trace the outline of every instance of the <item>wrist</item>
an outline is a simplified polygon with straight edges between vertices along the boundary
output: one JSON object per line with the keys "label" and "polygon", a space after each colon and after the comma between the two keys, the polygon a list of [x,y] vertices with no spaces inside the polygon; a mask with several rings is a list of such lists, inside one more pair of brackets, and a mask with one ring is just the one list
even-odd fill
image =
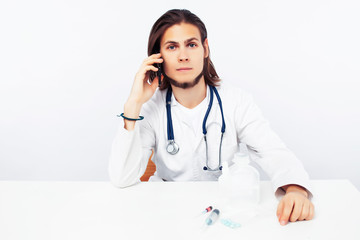
{"label": "wrist", "polygon": [[129,100],[125,103],[124,108],[124,114],[126,117],[133,118],[138,118],[142,105],[142,104],[136,101],[132,100]]}
{"label": "wrist", "polygon": [[[124,116],[128,118],[138,119],[142,105],[142,104],[132,100],[129,100],[125,103],[124,108]],[[130,131],[134,130],[136,121],[134,121],[128,120],[124,118],[124,128]]]}
{"label": "wrist", "polygon": [[308,193],[306,189],[298,185],[290,184],[291,185],[287,185],[282,187],[286,193],[295,192],[303,194],[307,199],[308,197]]}

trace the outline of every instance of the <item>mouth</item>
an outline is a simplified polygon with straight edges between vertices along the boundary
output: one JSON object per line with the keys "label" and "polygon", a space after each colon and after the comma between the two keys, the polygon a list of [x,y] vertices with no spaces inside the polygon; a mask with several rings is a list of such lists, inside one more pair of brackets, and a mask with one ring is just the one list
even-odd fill
{"label": "mouth", "polygon": [[178,70],[176,71],[185,72],[193,69],[191,68],[179,68],[175,70]]}

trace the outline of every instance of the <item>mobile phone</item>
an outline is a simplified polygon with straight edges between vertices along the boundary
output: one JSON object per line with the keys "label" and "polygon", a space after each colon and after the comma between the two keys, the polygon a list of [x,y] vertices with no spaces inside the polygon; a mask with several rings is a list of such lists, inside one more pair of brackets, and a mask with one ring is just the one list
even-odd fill
{"label": "mobile phone", "polygon": [[161,63],[157,63],[158,71],[157,70],[158,83],[159,87],[161,85],[161,81],[162,69],[162,64]]}

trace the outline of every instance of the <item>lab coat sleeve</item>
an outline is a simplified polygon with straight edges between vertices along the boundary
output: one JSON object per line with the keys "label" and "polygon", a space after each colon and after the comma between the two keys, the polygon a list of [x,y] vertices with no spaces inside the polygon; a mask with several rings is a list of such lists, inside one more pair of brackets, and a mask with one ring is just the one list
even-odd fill
{"label": "lab coat sleeve", "polygon": [[251,94],[243,93],[236,107],[235,112],[238,141],[246,144],[249,151],[250,158],[258,164],[268,175],[270,177],[275,196],[279,199],[284,193],[281,187],[285,185],[292,184],[300,185],[306,189],[309,195],[309,198],[312,198],[312,192],[308,175],[299,159],[289,150],[275,132],[271,129],[268,121],[263,116],[262,112],[254,102]]}
{"label": "lab coat sleeve", "polygon": [[122,188],[130,186],[139,182],[141,177],[145,171],[155,143],[155,137],[154,132],[146,116],[143,120],[136,122],[134,130],[129,131],[124,128],[124,123],[122,119],[112,144],[111,152],[109,161],[108,170],[110,180],[114,186]]}

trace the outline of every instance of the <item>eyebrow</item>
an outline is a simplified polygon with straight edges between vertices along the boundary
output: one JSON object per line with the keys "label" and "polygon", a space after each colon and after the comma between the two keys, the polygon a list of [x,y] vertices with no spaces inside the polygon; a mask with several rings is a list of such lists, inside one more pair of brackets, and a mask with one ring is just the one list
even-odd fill
{"label": "eyebrow", "polygon": [[[184,43],[187,43],[194,40],[199,41],[197,38],[193,37],[194,38],[190,38],[184,41]],[[169,44],[167,43],[178,44],[178,42],[169,40],[170,41],[165,42],[164,45]]]}

